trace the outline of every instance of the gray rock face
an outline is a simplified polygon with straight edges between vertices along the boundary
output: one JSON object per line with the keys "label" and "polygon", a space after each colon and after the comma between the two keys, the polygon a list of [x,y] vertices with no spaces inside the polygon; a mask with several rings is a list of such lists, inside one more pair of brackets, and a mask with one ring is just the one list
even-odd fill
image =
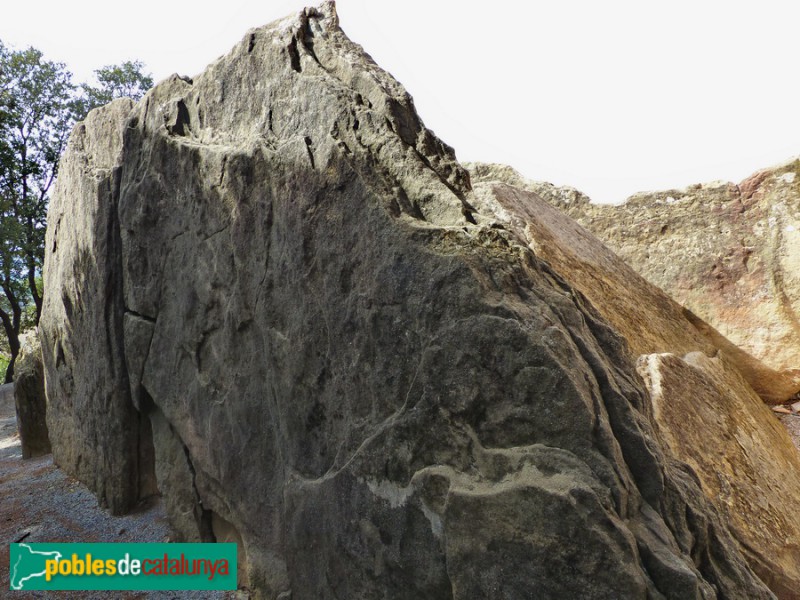
{"label": "gray rock face", "polygon": [[22,336],[20,340],[21,348],[16,362],[14,382],[14,398],[23,458],[32,458],[50,453],[51,448],[46,420],[47,406],[44,385],[44,374],[41,347],[37,333],[30,333]]}
{"label": "gray rock face", "polygon": [[451,150],[422,125],[404,89],[342,33],[331,3],[250,32],[240,44],[193,81],[174,77],[160,84],[134,107],[121,101],[94,112],[73,134],[51,208],[45,272],[48,287],[42,329],[54,455],[59,464],[85,481],[115,510],[123,510],[158,486],[183,539],[232,539],[240,544],[241,580],[257,597],[328,598],[652,598],[773,597],[752,571],[690,471],[664,454],[652,428],[648,394],[623,340],[586,300],[512,231],[492,226],[492,217],[473,212],[470,180]]}
{"label": "gray rock face", "polygon": [[800,495],[800,456],[785,429],[754,391],[775,393],[782,377],[739,349],[636,273],[598,240],[579,225],[536,194],[501,183],[480,182],[480,175],[474,182],[473,204],[483,214],[494,214],[498,224],[517,234],[536,254],[588,300],[603,317],[624,339],[650,392],[651,419],[655,421],[660,438],[671,455],[689,464],[698,478],[708,500],[719,509],[757,574],[782,598],[793,598],[792,590],[800,589],[800,525],[791,517]]}
{"label": "gray rock face", "polygon": [[47,420],[53,447],[54,462],[94,489],[101,504],[115,513],[124,513],[139,501],[139,430],[144,421],[132,403],[123,347],[121,248],[116,206],[121,178],[120,158],[125,121],[133,106],[129,100],[119,100],[90,114],[72,133],[68,151],[61,162],[58,181],[49,212],[45,267],[49,293],[44,302],[40,330],[49,405]]}

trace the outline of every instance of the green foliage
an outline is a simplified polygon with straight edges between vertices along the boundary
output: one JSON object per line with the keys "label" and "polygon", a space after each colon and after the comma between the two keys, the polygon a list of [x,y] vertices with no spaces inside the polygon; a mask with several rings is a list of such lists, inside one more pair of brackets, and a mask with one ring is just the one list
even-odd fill
{"label": "green foliage", "polygon": [[140,61],[126,61],[118,65],[107,65],[94,71],[99,86],[81,84],[83,94],[79,101],[82,105],[79,111],[85,115],[89,110],[106,104],[117,98],[126,97],[138,101],[153,85],[152,76],[143,72],[144,64]]}
{"label": "green foliage", "polygon": [[152,85],[152,77],[143,73],[144,65],[136,60],[107,66],[95,71],[99,86],[74,85],[71,74],[63,63],[45,60],[41,52],[34,48],[14,51],[0,42],[0,323],[6,335],[10,360],[6,376],[7,382],[13,375],[13,363],[18,353],[20,332],[37,324],[41,315],[42,299],[41,269],[43,264],[46,217],[50,191],[57,176],[59,160],[72,127],[77,120],[83,119],[89,110],[123,96],[139,99]]}
{"label": "green foliage", "polygon": [[49,193],[57,175],[58,161],[74,121],[74,87],[71,74],[62,63],[45,60],[41,52],[33,48],[10,50],[0,43],[0,291],[0,319],[9,342],[12,369],[19,345],[18,338],[27,306],[32,304],[36,323],[40,316],[42,302],[41,291],[36,282],[43,263],[46,215]]}

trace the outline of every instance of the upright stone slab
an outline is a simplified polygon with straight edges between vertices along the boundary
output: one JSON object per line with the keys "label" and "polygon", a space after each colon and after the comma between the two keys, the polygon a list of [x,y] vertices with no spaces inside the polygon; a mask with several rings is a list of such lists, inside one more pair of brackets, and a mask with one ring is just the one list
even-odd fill
{"label": "upright stone slab", "polygon": [[33,458],[50,453],[51,447],[46,420],[47,407],[44,386],[44,374],[41,347],[38,336],[35,331],[21,336],[20,343],[20,352],[15,363],[14,386],[14,395],[18,427],[23,458]]}
{"label": "upright stone slab", "polygon": [[406,91],[341,32],[332,2],[253,31],[194,80],[175,76],[161,83],[134,107],[118,103],[94,113],[73,136],[50,217],[43,336],[54,450],[64,466],[88,481],[116,508],[131,505],[154,475],[183,538],[230,540],[239,543],[243,581],[257,598],[308,598],[650,598],[773,597],[751,569],[717,510],[708,503],[690,470],[667,455],[653,425],[649,396],[625,341],[579,290],[528,246],[528,241],[490,212],[477,210],[469,177],[450,149],[423,126]]}
{"label": "upright stone slab", "polygon": [[121,158],[126,121],[133,105],[130,100],[118,100],[105,107],[92,111],[84,122],[76,126],[60,164],[58,181],[49,209],[45,253],[44,276],[46,288],[40,327],[49,408],[47,418],[55,462],[93,489],[101,504],[116,513],[124,513],[136,504],[139,498],[139,415],[131,401],[122,337],[122,260],[117,207],[122,164]]}

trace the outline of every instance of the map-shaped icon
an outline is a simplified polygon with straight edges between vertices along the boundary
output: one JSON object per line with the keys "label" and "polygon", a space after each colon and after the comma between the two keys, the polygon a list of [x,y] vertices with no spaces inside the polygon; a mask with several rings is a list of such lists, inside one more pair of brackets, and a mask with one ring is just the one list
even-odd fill
{"label": "map-shaped icon", "polygon": [[[27,544],[16,544],[17,553],[12,553],[12,563],[10,577],[10,586],[12,590],[20,590],[25,589],[25,583],[30,580],[40,577],[46,577],[46,560],[60,560],[62,556],[61,553],[56,551],[46,552],[34,550]],[[16,559],[13,558],[13,554],[16,554]]]}

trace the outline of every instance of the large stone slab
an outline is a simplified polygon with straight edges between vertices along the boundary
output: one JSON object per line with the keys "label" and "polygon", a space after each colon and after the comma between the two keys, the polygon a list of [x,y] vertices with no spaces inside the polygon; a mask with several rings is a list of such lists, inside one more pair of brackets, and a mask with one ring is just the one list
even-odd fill
{"label": "large stone slab", "polygon": [[654,354],[641,357],[639,369],[649,387],[660,432],[674,454],[688,463],[700,479],[707,496],[713,499],[732,527],[735,535],[757,572],[781,598],[797,598],[800,578],[800,538],[791,507],[795,505],[800,487],[800,460],[782,425],[765,405],[759,406],[758,398],[738,374],[725,368],[721,360],[696,351],[682,358],[671,354]]}
{"label": "large stone slab", "polygon": [[47,420],[55,463],[81,480],[98,495],[99,502],[116,513],[125,513],[139,501],[139,414],[131,403],[122,337],[123,308],[120,301],[122,285],[121,252],[117,206],[121,176],[121,154],[127,117],[133,106],[130,100],[119,100],[93,112],[73,130],[66,153],[60,163],[59,176],[49,210],[44,265],[46,288],[40,330],[48,399]]}
{"label": "large stone slab", "polygon": [[341,32],[332,2],[250,32],[233,50],[192,80],[175,76],[160,84],[135,106],[117,103],[93,113],[73,135],[51,211],[45,272],[48,303],[41,324],[55,456],[119,510],[151,490],[153,476],[184,539],[232,540],[240,544],[241,580],[258,598],[332,598],[648,598],[773,597],[749,566],[723,517],[707,500],[689,468],[673,459],[655,429],[650,399],[625,340],[587,295],[530,248],[529,240],[484,207],[452,150],[423,126],[406,91]]}
{"label": "large stone slab", "polygon": [[796,370],[800,369],[800,253],[800,160],[795,160],[760,171],[738,184],[720,181],[693,185],[685,188],[635,194],[620,205],[596,205],[577,190],[525,179],[506,166],[478,164],[471,167],[478,179],[499,180],[533,191],[578,221],[602,240],[649,281],[667,292],[735,344],[773,368],[797,376]]}
{"label": "large stone slab", "polygon": [[13,391],[19,433],[23,458],[32,458],[50,453],[51,447],[46,420],[47,409],[41,348],[37,333],[33,331],[20,337],[20,351],[15,364]]}
{"label": "large stone slab", "polygon": [[649,389],[654,411],[650,415],[670,454],[689,464],[700,481],[707,498],[721,511],[752,565],[782,598],[795,598],[800,581],[797,558],[800,547],[800,528],[791,517],[800,492],[800,457],[787,432],[761,398],[779,397],[786,378],[736,347],[706,323],[676,303],[634,271],[588,231],[536,194],[523,182],[513,186],[488,178],[484,167],[475,184],[474,205],[486,214],[495,214],[498,222],[527,241],[531,250],[585,297],[626,340],[626,352],[636,361]]}

